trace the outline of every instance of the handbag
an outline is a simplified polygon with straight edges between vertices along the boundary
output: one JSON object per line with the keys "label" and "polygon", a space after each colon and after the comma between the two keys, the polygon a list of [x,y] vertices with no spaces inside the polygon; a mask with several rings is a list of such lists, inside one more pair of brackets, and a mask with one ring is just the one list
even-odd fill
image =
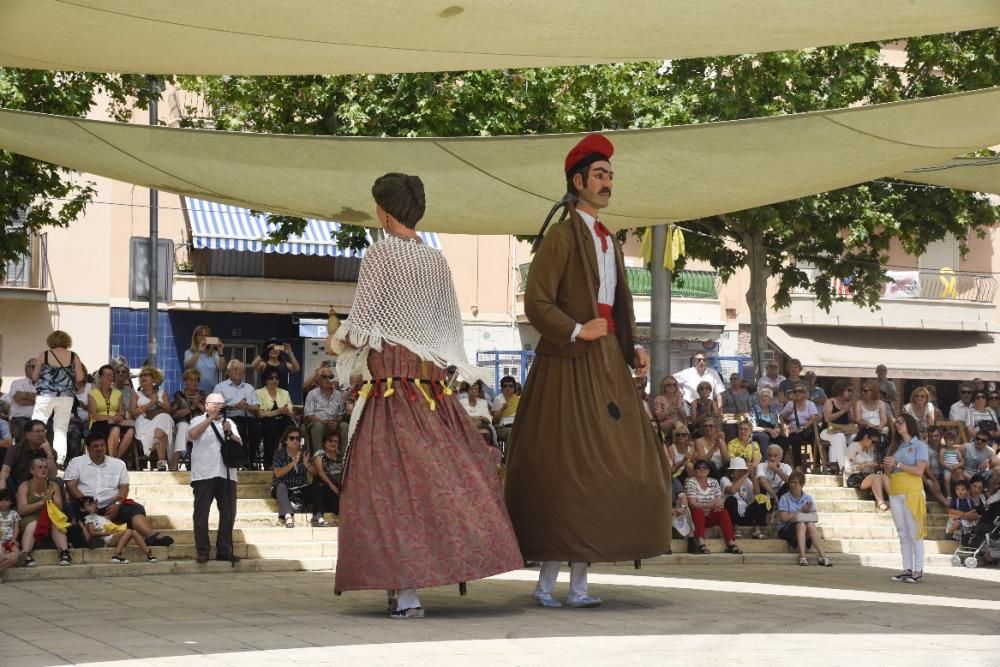
{"label": "handbag", "polygon": [[858,433],[859,429],[858,424],[854,423],[850,424],[841,424],[833,423],[828,425],[827,430],[831,433],[853,435]]}
{"label": "handbag", "polygon": [[223,462],[227,468],[238,468],[245,467],[248,462],[248,456],[245,448],[238,442],[228,437],[224,438],[213,421],[211,427],[220,443],[220,450]]}
{"label": "handbag", "polygon": [[796,514],[795,521],[797,523],[818,523],[818,517],[817,513],[813,512],[800,512]]}

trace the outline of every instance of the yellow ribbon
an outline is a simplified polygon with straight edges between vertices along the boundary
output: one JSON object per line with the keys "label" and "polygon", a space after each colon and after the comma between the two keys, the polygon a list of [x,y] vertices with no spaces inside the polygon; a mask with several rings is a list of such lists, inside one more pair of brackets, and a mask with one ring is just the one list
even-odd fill
{"label": "yellow ribbon", "polygon": [[359,391],[359,396],[366,399],[369,395],[371,391],[373,385],[371,380],[368,380],[362,387]]}
{"label": "yellow ribbon", "polygon": [[46,508],[51,526],[61,532],[65,533],[69,525],[69,521],[67,515],[51,500],[46,500]]}
{"label": "yellow ribbon", "polygon": [[422,394],[427,401],[430,407],[430,410],[433,411],[436,409],[436,402],[434,398],[430,396],[428,392],[422,384],[420,379],[415,379],[414,383],[417,388]]}
{"label": "yellow ribbon", "polygon": [[448,383],[444,381],[440,381],[442,388],[443,394],[446,396],[450,396],[454,393],[452,387]]}
{"label": "yellow ribbon", "polygon": [[[668,224],[664,252],[663,267],[673,272],[677,259],[686,253],[686,245],[683,231],[672,224]],[[652,265],[652,228],[648,227],[643,234],[640,251],[645,264]]]}
{"label": "yellow ribbon", "polygon": [[383,395],[386,399],[395,393],[393,386],[392,388],[393,379],[394,378],[388,377],[386,379],[386,389]]}
{"label": "yellow ribbon", "polygon": [[939,272],[939,278],[944,288],[942,295],[942,298],[950,298],[957,299],[959,295],[957,289],[957,277],[954,270],[947,267],[942,267]]}
{"label": "yellow ribbon", "polygon": [[889,475],[889,496],[904,496],[905,503],[914,518],[918,531],[918,538],[922,539],[926,537],[926,504],[922,477],[904,472],[896,472]]}

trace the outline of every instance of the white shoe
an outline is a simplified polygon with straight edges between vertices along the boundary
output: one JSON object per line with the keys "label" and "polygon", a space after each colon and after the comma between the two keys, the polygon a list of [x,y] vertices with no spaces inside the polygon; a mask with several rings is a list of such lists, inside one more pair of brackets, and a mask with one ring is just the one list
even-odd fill
{"label": "white shoe", "polygon": [[549,608],[558,608],[562,607],[562,603],[555,599],[551,595],[545,594],[534,594],[533,592],[532,596],[542,607]]}
{"label": "white shoe", "polygon": [[574,608],[591,608],[599,606],[603,603],[602,599],[596,596],[586,595],[579,598],[573,598],[567,599],[567,606]]}

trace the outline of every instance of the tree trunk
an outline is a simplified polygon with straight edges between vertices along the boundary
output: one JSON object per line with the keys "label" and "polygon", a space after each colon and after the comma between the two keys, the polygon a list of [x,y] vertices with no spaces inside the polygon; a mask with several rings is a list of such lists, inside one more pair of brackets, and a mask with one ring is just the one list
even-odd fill
{"label": "tree trunk", "polygon": [[746,298],[751,320],[751,352],[756,377],[760,376],[764,368],[763,358],[764,352],[768,349],[767,326],[768,307],[767,300],[767,282],[770,275],[766,259],[762,232],[744,233],[743,241],[747,254],[747,265],[750,271],[750,283]]}

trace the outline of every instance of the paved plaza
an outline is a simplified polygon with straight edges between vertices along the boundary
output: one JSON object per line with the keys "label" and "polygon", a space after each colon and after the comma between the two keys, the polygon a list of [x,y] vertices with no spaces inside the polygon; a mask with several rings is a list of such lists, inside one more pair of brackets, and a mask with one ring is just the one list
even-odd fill
{"label": "paved plaza", "polygon": [[[460,597],[455,586],[421,592],[428,616],[423,620],[392,621],[384,615],[384,596],[374,592],[333,596],[333,572],[195,574],[8,583],[0,586],[0,595],[7,610],[0,634],[0,666],[29,667],[69,664],[106,664],[118,667],[215,666],[228,665],[507,664],[530,665],[687,663],[707,659],[709,664],[824,665],[1000,665],[1000,570],[932,568],[921,586],[891,583],[892,570],[848,565],[826,568],[785,565],[670,565],[649,561],[639,572],[630,567],[596,566],[591,573],[591,590],[606,600],[600,609],[540,609],[528,595],[538,571],[523,570],[469,585],[469,596]],[[565,596],[565,579],[556,592]]]}

